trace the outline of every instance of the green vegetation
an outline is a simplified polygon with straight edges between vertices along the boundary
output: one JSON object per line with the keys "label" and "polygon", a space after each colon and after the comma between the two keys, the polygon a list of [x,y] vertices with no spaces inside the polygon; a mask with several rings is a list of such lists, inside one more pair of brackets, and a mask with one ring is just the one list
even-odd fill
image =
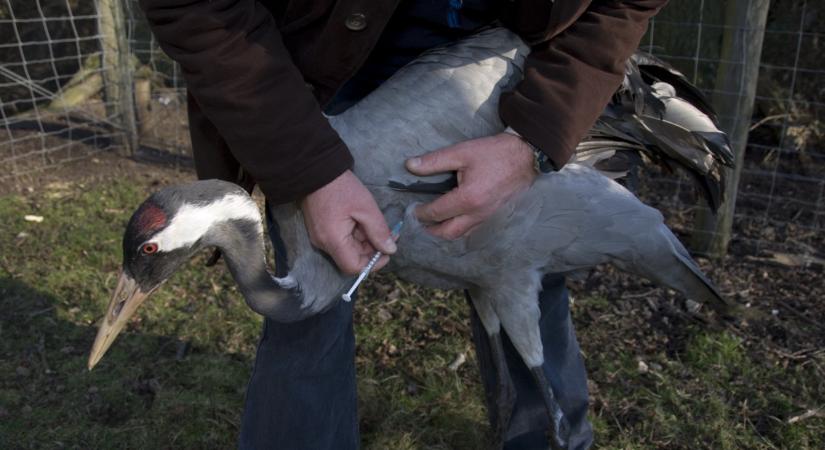
{"label": "green vegetation", "polygon": [[[4,448],[231,448],[236,441],[245,385],[250,371],[261,320],[244,306],[232,280],[222,267],[203,268],[207,255],[201,255],[156,293],[94,371],[86,371],[86,357],[95,333],[95,321],[103,312],[119,266],[121,233],[131,211],[152,189],[145,177],[87,184],[57,183],[35,194],[0,197],[0,377],[0,445]],[[809,409],[825,407],[822,351],[803,359],[784,358],[764,349],[750,328],[704,324],[677,313],[642,315],[644,301],[617,302],[599,295],[588,298],[578,296],[573,310],[591,378],[594,402],[591,415],[601,448],[778,448],[825,448],[825,418],[813,416],[787,423]],[[460,295],[419,289],[388,276],[378,276],[366,285],[356,311],[361,429],[366,448],[485,448],[491,440],[470,338],[466,304]],[[468,361],[453,371],[448,367],[462,353]],[[41,223],[24,220],[24,215],[43,216]],[[790,321],[775,326],[800,328]]]}

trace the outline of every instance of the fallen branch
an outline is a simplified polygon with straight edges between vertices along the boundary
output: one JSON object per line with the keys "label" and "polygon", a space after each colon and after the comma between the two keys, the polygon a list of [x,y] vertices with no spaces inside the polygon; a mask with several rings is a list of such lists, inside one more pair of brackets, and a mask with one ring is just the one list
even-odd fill
{"label": "fallen branch", "polygon": [[809,410],[801,414],[792,417],[787,420],[787,424],[792,424],[798,422],[814,417],[825,417],[825,412],[819,409],[809,409]]}
{"label": "fallen branch", "polygon": [[449,370],[454,372],[466,362],[466,356],[464,352],[458,354],[454,360],[448,366]]}
{"label": "fallen branch", "polygon": [[825,265],[825,260],[812,255],[802,255],[786,253],[773,253],[768,257],[746,256],[746,260],[754,262],[763,263],[775,266],[790,268],[801,268],[822,270]]}
{"label": "fallen branch", "polygon": [[84,102],[98,93],[103,86],[103,79],[100,73],[100,54],[94,54],[86,57],[78,71],[72,77],[67,84],[62,87],[59,93],[55,95],[50,103],[47,107],[48,110],[58,110],[71,108]]}
{"label": "fallen branch", "polygon": [[749,130],[751,132],[760,126],[768,122],[779,119],[790,117],[790,113],[781,113],[783,114],[778,114],[765,117],[752,125]]}
{"label": "fallen branch", "polygon": [[103,76],[98,72],[89,74],[79,83],[63,89],[49,104],[45,109],[49,111],[59,111],[72,109],[84,103],[98,94],[103,87]]}

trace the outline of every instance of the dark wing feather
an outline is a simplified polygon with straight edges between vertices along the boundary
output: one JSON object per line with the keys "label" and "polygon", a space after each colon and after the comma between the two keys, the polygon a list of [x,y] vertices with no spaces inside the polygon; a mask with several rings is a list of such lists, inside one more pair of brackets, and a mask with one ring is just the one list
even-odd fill
{"label": "dark wing feather", "polygon": [[687,77],[668,63],[648,53],[638,51],[631,57],[631,61],[639,68],[642,77],[646,79],[647,84],[651,85],[655,82],[664,82],[669,84],[675,88],[678,97],[682,98],[690,103],[707,115],[715,122],[717,119],[716,113],[705,95],[694,85],[687,78]]}
{"label": "dark wing feather", "polygon": [[457,177],[454,173],[452,176],[441,182],[427,182],[417,181],[413,183],[406,184],[393,180],[388,181],[388,186],[392,189],[401,192],[419,193],[428,194],[441,195],[446,193],[457,187]]}

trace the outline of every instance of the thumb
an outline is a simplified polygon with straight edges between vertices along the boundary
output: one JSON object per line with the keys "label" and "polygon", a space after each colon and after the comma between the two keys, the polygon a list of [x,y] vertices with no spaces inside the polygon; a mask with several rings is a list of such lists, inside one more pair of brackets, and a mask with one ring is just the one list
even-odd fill
{"label": "thumb", "polygon": [[465,165],[462,155],[459,149],[455,147],[447,147],[442,149],[436,150],[414,158],[408,159],[405,164],[407,169],[414,174],[419,175],[426,175],[461,170]]}

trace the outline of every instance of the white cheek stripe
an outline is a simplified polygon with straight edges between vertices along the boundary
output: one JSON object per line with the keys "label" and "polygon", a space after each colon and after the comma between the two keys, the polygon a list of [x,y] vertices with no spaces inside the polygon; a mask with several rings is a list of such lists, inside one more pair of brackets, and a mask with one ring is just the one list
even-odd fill
{"label": "white cheek stripe", "polygon": [[203,236],[214,224],[225,221],[237,219],[244,219],[252,221],[257,224],[259,234],[263,232],[260,213],[256,204],[248,197],[240,195],[228,195],[212,203],[197,205],[185,205],[180,208],[173,218],[170,224],[155,236],[150,242],[157,243],[159,251],[170,251],[180,248],[190,246]]}

